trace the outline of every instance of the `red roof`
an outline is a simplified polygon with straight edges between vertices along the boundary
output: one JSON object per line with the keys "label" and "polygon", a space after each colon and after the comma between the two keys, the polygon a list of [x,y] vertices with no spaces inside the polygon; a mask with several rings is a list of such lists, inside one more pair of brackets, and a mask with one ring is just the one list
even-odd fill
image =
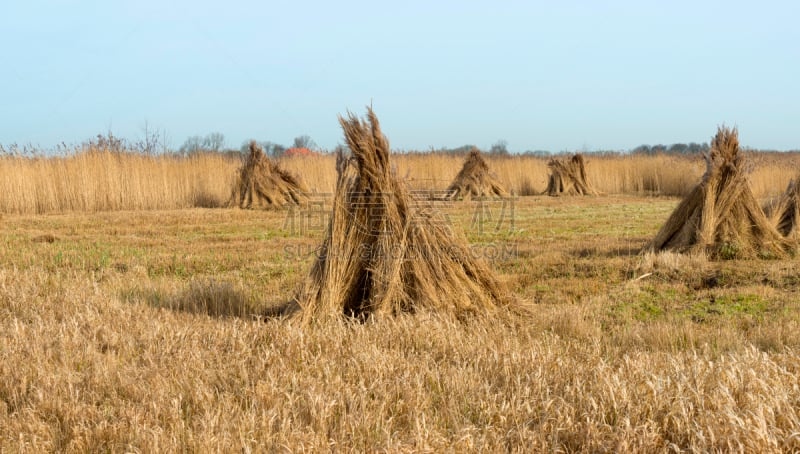
{"label": "red roof", "polygon": [[307,148],[301,148],[293,147],[285,150],[284,155],[287,156],[303,156],[316,155],[319,154]]}

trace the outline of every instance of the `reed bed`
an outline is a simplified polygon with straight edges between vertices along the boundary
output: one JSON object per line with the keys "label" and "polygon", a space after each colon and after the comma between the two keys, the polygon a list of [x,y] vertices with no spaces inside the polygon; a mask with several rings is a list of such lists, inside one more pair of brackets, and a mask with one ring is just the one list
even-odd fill
{"label": "reed bed", "polygon": [[[230,196],[241,160],[221,154],[200,154],[187,157],[164,155],[152,156],[129,152],[117,152],[98,149],[85,149],[68,156],[48,157],[0,156],[0,212],[25,214],[82,211],[164,209],[223,206]],[[704,172],[704,162],[701,156],[684,156],[598,155],[586,154],[587,179],[600,193],[686,197]],[[407,181],[411,189],[446,189],[463,166],[464,156],[433,153],[396,154],[393,164],[396,174]],[[487,163],[502,185],[514,194],[523,196],[540,194],[546,189],[548,179],[547,158],[528,156],[486,156]],[[761,199],[780,195],[800,168],[800,153],[754,153],[747,154],[751,167],[748,178],[755,197]],[[304,179],[312,192],[333,193],[336,183],[335,157],[331,154],[310,156],[281,157],[280,166]]]}
{"label": "reed bed", "polygon": [[24,214],[78,211],[138,210],[220,206],[229,198],[237,166],[237,162],[221,155],[205,154],[190,157],[150,156],[141,154],[90,149],[65,157],[0,157],[0,212]]}

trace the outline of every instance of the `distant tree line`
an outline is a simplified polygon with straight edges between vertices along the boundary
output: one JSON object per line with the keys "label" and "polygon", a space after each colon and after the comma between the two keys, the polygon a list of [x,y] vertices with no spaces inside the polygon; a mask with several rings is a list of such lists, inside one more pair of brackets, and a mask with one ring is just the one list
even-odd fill
{"label": "distant tree line", "polygon": [[[655,145],[641,145],[631,150],[626,151],[616,150],[600,150],[590,151],[595,155],[621,155],[625,154],[644,155],[670,154],[679,155],[685,155],[698,154],[709,151],[709,143],[703,143],[701,144],[692,142],[690,143],[678,143],[670,145],[657,144]],[[451,148],[444,147],[427,151],[429,153],[440,153],[458,155],[465,155],[475,148],[479,148],[474,145],[468,144],[459,147]],[[486,154],[493,156],[509,156],[513,154],[508,151],[508,142],[504,140],[500,140],[495,143],[487,150],[481,150]],[[554,152],[547,150],[528,150],[514,155],[541,157],[547,157],[574,153],[574,151],[566,151]]]}
{"label": "distant tree line", "polygon": [[[457,155],[466,155],[474,149],[481,149],[474,144],[467,144],[458,147],[452,148],[443,147],[438,149],[431,149],[422,153],[437,153]],[[508,143],[504,140],[498,140],[487,150],[481,150],[486,154],[494,156],[510,156],[511,154],[508,149]]]}
{"label": "distant tree line", "polygon": [[227,154],[243,154],[247,153],[251,142],[254,141],[263,148],[264,152],[270,156],[277,157],[284,155],[287,150],[298,149],[312,150],[316,151],[318,147],[311,137],[307,135],[302,135],[295,138],[291,146],[287,147],[281,144],[266,140],[249,139],[243,142],[238,149],[234,149],[226,147],[225,137],[222,133],[214,132],[203,136],[197,135],[187,138],[178,150],[178,153],[185,155],[202,152],[223,152]]}
{"label": "distant tree line", "polygon": [[214,132],[203,136],[196,135],[188,138],[186,140],[178,150],[180,154],[190,154],[200,152],[219,152],[224,150],[225,140],[223,133]]}
{"label": "distant tree line", "polygon": [[[151,154],[172,154],[186,156],[198,153],[212,152],[221,153],[237,158],[248,152],[250,140],[243,141],[238,148],[232,148],[227,145],[224,134],[216,131],[205,135],[194,135],[187,138],[177,150],[169,145],[169,135],[162,130],[150,128],[145,122],[143,129],[144,137],[132,142],[114,135],[110,131],[105,134],[100,134],[77,147],[60,144],[53,149],[46,150],[30,144],[21,146],[16,144],[0,145],[0,155],[28,155],[33,156],[41,154],[60,155],[69,154],[71,150],[82,148],[96,148],[112,151]],[[485,154],[498,157],[511,156],[528,156],[544,158],[561,155],[572,154],[575,150],[564,150],[556,152],[545,150],[526,150],[520,153],[511,153],[508,148],[508,142],[501,139],[492,144],[488,149],[482,149],[471,143],[456,147],[431,148],[427,150],[398,150],[402,153],[418,153],[422,154],[437,153],[456,155],[466,155],[473,149],[479,149]],[[709,143],[691,143],[657,144],[653,145],[643,144],[629,150],[601,150],[583,151],[597,156],[610,155],[694,155],[708,152],[710,148]],[[270,157],[280,157],[289,154],[324,153],[309,135],[301,135],[294,138],[292,144],[288,146],[267,140],[255,140]],[[776,150],[757,150],[744,147],[747,151],[774,152]],[[342,149],[343,145],[338,145],[336,149]]]}
{"label": "distant tree line", "polygon": [[[222,152],[236,157],[247,153],[252,139],[242,142],[238,149],[227,147],[224,134],[216,131],[203,136],[197,135],[188,137],[177,151],[169,150],[165,145],[167,136],[163,131],[149,129],[146,122],[144,127],[145,139],[135,143],[127,142],[113,136],[110,132],[106,135],[99,135],[91,142],[104,148],[113,149],[126,148],[147,153],[159,150],[163,153],[176,153],[184,156],[202,152]],[[675,143],[670,145],[658,144],[653,145],[643,144],[629,150],[594,150],[590,152],[594,155],[693,155],[708,152],[710,148],[709,143]],[[263,149],[266,154],[272,157],[279,157],[299,151],[303,154],[308,151],[320,153],[319,147],[309,135],[301,135],[294,138],[292,144],[288,146],[268,140],[255,140]],[[408,153],[437,153],[457,155],[465,155],[474,149],[479,148],[471,143],[456,147],[444,147],[422,151],[404,151]],[[511,156],[506,139],[499,139],[487,149],[480,150],[485,154],[498,157]],[[538,149],[512,154],[519,156],[547,157],[575,153],[567,150],[556,152]]]}
{"label": "distant tree line", "polygon": [[662,144],[654,145],[641,145],[631,150],[631,154],[644,155],[669,154],[686,155],[704,153],[710,149],[709,143],[704,143],[700,144],[692,142],[688,144],[682,143],[678,143],[667,146]]}

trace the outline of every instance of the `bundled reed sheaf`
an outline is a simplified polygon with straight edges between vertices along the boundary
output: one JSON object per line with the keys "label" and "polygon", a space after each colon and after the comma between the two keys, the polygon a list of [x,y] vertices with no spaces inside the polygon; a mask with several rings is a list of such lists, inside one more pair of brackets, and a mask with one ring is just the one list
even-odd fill
{"label": "bundled reed sheaf", "polygon": [[550,173],[547,187],[544,193],[550,196],[571,195],[598,195],[598,191],[593,188],[589,183],[586,174],[584,157],[580,154],[575,154],[572,158],[563,160],[555,159],[549,160],[548,167]]}
{"label": "bundled reed sheaf", "polygon": [[477,149],[472,149],[468,155],[464,163],[462,168],[446,191],[447,197],[454,200],[496,196],[499,197],[508,197],[510,194],[508,192],[491,173],[488,165]]}
{"label": "bundled reed sheaf", "polygon": [[790,182],[785,192],[776,200],[766,206],[765,211],[767,216],[779,232],[785,237],[796,243],[800,238],[800,231],[798,228],[798,222],[800,219],[800,174],[799,176]]}
{"label": "bundled reed sheaf", "polygon": [[289,308],[306,323],[322,318],[346,315],[358,318],[423,310],[446,311],[459,315],[475,312],[485,312],[511,302],[506,291],[485,262],[473,256],[464,236],[456,232],[442,215],[415,205],[406,187],[391,170],[389,144],[373,111],[369,108],[366,122],[350,114],[347,119],[339,117],[351,155],[347,156],[340,152],[337,162],[338,179],[328,229],[318,257],[304,283]]}
{"label": "bundled reed sheaf", "polygon": [[701,181],[673,212],[649,246],[653,250],[672,250],[682,252],[703,252],[714,258],[728,259],[732,258],[777,257],[787,256],[790,246],[766,216],[752,193],[746,174],[744,156],[739,152],[738,130],[720,127],[711,144],[711,148],[705,157],[707,168]]}
{"label": "bundled reed sheaf", "polygon": [[267,157],[262,148],[254,141],[250,143],[249,154],[239,171],[228,205],[243,208],[251,208],[254,202],[259,205],[273,207],[301,204],[307,200],[308,189],[299,179],[279,167],[277,163]]}

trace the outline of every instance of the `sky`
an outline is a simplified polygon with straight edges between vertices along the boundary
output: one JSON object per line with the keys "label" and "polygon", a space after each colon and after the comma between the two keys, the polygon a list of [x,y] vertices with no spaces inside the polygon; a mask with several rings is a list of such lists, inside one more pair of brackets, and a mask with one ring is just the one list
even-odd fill
{"label": "sky", "polygon": [[62,142],[75,145],[107,131],[130,140],[143,139],[145,127],[159,132],[176,149],[190,136],[221,132],[228,147],[237,148],[249,138],[290,145],[294,137],[307,134],[322,148],[331,149],[344,140],[336,116],[350,111],[360,115],[372,104],[393,149],[425,150],[473,144],[484,149],[503,139],[513,153],[528,150],[570,151],[629,150],[641,144],[707,142],[721,124],[738,127],[742,144],[759,149],[800,150],[800,2],[782,1],[499,1],[312,2],[296,1],[50,1],[32,0],[0,4],[0,144],[31,144],[47,148]]}

